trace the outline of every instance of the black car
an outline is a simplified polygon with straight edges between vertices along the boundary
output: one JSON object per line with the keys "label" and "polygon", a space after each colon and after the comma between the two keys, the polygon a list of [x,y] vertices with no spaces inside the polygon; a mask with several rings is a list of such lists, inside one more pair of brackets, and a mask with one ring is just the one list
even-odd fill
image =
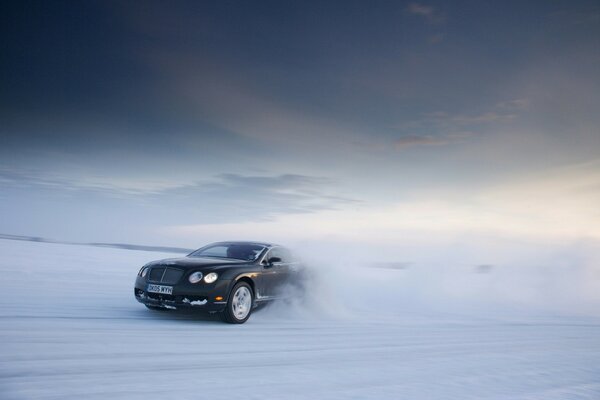
{"label": "black car", "polygon": [[225,322],[243,324],[250,316],[252,310],[262,302],[273,300],[285,296],[286,284],[299,284],[301,269],[299,263],[292,258],[290,251],[281,246],[267,243],[251,242],[218,242],[203,247],[182,258],[173,258],[150,262],[141,268],[136,279],[134,293],[137,300],[153,310],[165,310],[185,308],[201,310],[212,313],[219,313]]}

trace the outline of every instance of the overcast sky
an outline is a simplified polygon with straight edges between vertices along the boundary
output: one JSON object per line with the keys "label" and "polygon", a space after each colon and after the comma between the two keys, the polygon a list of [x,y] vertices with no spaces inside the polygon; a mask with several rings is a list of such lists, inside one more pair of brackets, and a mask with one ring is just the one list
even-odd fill
{"label": "overcast sky", "polygon": [[408,234],[427,237],[461,234],[560,239],[600,238],[600,4],[596,1],[468,1],[442,2],[340,1],[276,1],[71,2],[55,1],[15,1],[2,3],[0,130],[0,233],[44,236],[62,240],[105,241],[194,246],[209,240],[248,238],[283,241],[325,238],[347,241],[395,241]]}

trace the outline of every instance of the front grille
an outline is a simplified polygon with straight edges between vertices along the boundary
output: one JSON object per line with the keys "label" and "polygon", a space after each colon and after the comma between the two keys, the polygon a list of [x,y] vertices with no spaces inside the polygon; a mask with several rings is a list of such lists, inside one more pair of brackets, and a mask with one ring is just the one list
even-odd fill
{"label": "front grille", "polygon": [[156,282],[160,282],[162,278],[165,268],[152,268],[149,275],[149,281]]}
{"label": "front grille", "polygon": [[179,280],[183,274],[183,270],[179,269],[170,268],[166,268],[166,270],[161,282],[163,283],[172,284],[176,284]]}
{"label": "front grille", "polygon": [[180,269],[167,267],[156,267],[151,269],[148,280],[151,282],[154,282],[166,284],[176,284],[180,279],[183,275],[184,271]]}

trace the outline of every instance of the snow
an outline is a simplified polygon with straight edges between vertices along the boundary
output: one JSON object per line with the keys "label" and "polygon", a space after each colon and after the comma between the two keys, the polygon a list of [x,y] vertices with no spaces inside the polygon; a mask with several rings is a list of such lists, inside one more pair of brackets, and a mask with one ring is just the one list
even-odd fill
{"label": "snow", "polygon": [[[303,304],[278,304],[255,313],[245,325],[226,325],[216,318],[185,312],[151,312],[133,299],[133,280],[143,263],[172,255],[118,249],[0,240],[0,399],[215,399],[239,395],[248,399],[600,399],[600,319],[596,313],[567,312],[560,307],[538,308],[544,297],[534,290],[539,280],[527,278],[536,274],[530,271],[510,281],[517,296],[498,296],[498,282],[505,282],[508,275],[492,282],[494,271],[465,274],[453,279],[451,274],[441,275],[441,284],[429,270],[376,268],[347,270],[343,276],[336,267],[319,272],[310,301]],[[584,299],[593,311],[594,297]],[[583,301],[570,295],[571,306]]]}
{"label": "snow", "polygon": [[206,304],[207,302],[207,300],[202,300],[190,301],[189,299],[185,298],[181,301],[184,303],[188,303],[193,306],[201,306]]}

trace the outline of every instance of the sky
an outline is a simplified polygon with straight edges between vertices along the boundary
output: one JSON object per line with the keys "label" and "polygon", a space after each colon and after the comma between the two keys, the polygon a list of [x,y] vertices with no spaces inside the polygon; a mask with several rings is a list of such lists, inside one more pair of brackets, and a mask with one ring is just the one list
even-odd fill
{"label": "sky", "polygon": [[170,2],[74,1],[8,1],[1,4],[0,149],[0,233],[49,237],[58,240],[119,242],[198,247],[210,240],[247,239],[293,242],[328,240],[349,244],[412,241],[450,243],[457,238],[507,238],[526,241],[567,241],[600,240],[600,5],[597,1],[414,2],[388,1],[174,1]]}

